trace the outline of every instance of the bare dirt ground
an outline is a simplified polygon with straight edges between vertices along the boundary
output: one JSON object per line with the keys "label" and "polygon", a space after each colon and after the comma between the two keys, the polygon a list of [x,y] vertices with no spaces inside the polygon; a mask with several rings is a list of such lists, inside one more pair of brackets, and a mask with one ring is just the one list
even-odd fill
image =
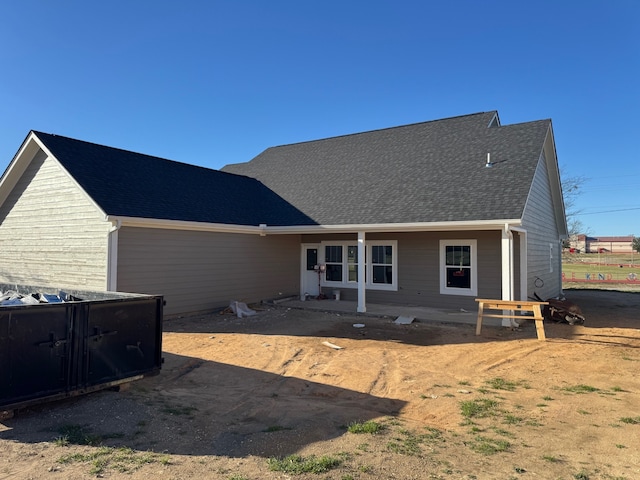
{"label": "bare dirt ground", "polygon": [[[0,479],[78,479],[101,478],[222,479],[226,480],[295,479],[640,479],[640,294],[610,291],[568,290],[567,297],[580,305],[587,319],[586,325],[545,324],[547,342],[537,341],[533,322],[526,322],[518,332],[486,325],[478,338],[473,326],[423,322],[396,326],[391,319],[322,313],[276,307],[242,320],[229,315],[199,316],[166,321],[163,345],[165,362],[161,374],[131,384],[121,392],[107,391],[33,407],[0,422]],[[321,473],[295,473],[304,466]],[[359,426],[375,433],[355,433]]]}

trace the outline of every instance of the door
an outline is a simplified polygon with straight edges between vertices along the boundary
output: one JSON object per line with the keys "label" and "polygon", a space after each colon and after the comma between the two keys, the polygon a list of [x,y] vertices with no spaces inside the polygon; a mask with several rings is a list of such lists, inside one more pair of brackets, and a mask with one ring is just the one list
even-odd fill
{"label": "door", "polygon": [[315,244],[302,244],[301,263],[301,300],[305,299],[306,294],[313,297],[317,296],[320,292],[319,283],[319,275],[315,267],[319,264],[318,259],[319,245]]}

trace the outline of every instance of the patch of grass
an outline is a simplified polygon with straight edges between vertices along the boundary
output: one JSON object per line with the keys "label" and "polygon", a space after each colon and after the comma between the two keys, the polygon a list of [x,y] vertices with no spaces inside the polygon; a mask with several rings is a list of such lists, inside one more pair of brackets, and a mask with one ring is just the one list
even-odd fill
{"label": "patch of grass", "polygon": [[167,405],[161,408],[161,412],[171,415],[176,416],[188,416],[192,417],[197,408],[192,406]]}
{"label": "patch of grass", "polygon": [[410,456],[420,456],[422,453],[422,449],[421,445],[427,442],[444,442],[443,432],[437,428],[427,427],[428,433],[420,434],[407,430],[400,430],[399,432],[400,436],[396,436],[393,440],[387,443],[387,449],[395,453]]}
{"label": "patch of grass", "polygon": [[614,392],[617,392],[626,393],[627,391],[618,386],[615,386],[610,389]]}
{"label": "patch of grass", "polygon": [[373,471],[373,467],[369,465],[362,465],[358,467],[358,470],[363,473],[372,473]]}
{"label": "patch of grass", "polygon": [[305,457],[298,455],[291,455],[284,458],[272,458],[268,459],[268,466],[271,471],[277,471],[291,474],[314,473],[324,473],[332,469],[337,467],[342,463],[342,459],[332,456],[327,455],[320,457],[313,456]]}
{"label": "patch of grass", "polygon": [[621,449],[628,448],[625,445],[621,444],[616,444],[616,446],[615,444],[616,448]]}
{"label": "patch of grass", "polygon": [[468,443],[468,444],[471,449],[476,452],[485,455],[491,455],[509,450],[511,446],[510,442],[503,440],[482,436],[478,436]]}
{"label": "patch of grass", "polygon": [[580,384],[572,386],[564,387],[563,386],[562,390],[567,392],[579,394],[583,394],[587,393],[598,392],[601,390],[597,388],[592,386],[581,384]]}
{"label": "patch of grass", "polygon": [[541,398],[545,401],[552,401],[555,399],[550,396],[545,396]]}
{"label": "patch of grass", "polygon": [[261,431],[267,433],[280,431],[287,430],[292,430],[292,428],[290,427],[286,427],[278,425],[273,425],[275,426],[270,426],[263,430]]}
{"label": "patch of grass", "polygon": [[503,423],[513,425],[522,423],[524,419],[515,415],[511,414],[506,414],[503,419]]}
{"label": "patch of grass", "polygon": [[469,381],[460,381],[459,380],[458,385],[463,386],[469,386],[471,385]]}
{"label": "patch of grass", "polygon": [[93,475],[99,475],[110,469],[122,473],[132,472],[140,468],[146,464],[158,462],[162,463],[166,465],[170,464],[169,458],[165,456],[163,457],[151,452],[138,453],[128,447],[116,448],[102,446],[88,453],[77,453],[63,456],[58,459],[58,463],[67,464],[78,462],[83,463],[91,463],[91,467],[89,473]]}
{"label": "patch of grass", "polygon": [[367,421],[365,422],[352,422],[347,428],[348,432],[356,434],[362,434],[366,433],[371,434],[375,434],[379,433],[385,429],[385,425],[374,421]]}
{"label": "patch of grass", "polygon": [[229,477],[228,476],[228,480],[249,480],[249,478],[243,475],[239,474],[234,474]]}
{"label": "patch of grass", "polygon": [[636,417],[624,417],[620,418],[620,422],[628,424],[640,424],[640,416]]}
{"label": "patch of grass", "polygon": [[581,471],[573,475],[573,478],[576,480],[589,480],[590,477],[589,476],[587,472],[583,470],[581,470]]}
{"label": "patch of grass", "polygon": [[492,427],[492,430],[497,434],[506,437],[511,438],[515,438],[515,435],[507,430],[496,427]]}
{"label": "patch of grass", "polygon": [[561,461],[559,458],[552,455],[543,455],[542,458],[544,460],[551,463],[557,463]]}
{"label": "patch of grass", "polygon": [[524,381],[511,381],[504,379],[500,377],[497,377],[492,379],[486,380],[484,383],[493,389],[511,391],[515,391],[518,387],[529,388],[528,384]]}
{"label": "patch of grass", "polygon": [[57,432],[61,435],[55,439],[55,444],[59,446],[66,446],[70,444],[79,445],[97,446],[102,443],[103,437],[91,433],[91,430],[84,425],[68,424],[69,425],[64,425],[58,428]]}
{"label": "patch of grass", "polygon": [[499,411],[498,407],[499,403],[494,400],[485,398],[483,399],[478,399],[460,402],[461,414],[466,418],[483,418],[496,415]]}

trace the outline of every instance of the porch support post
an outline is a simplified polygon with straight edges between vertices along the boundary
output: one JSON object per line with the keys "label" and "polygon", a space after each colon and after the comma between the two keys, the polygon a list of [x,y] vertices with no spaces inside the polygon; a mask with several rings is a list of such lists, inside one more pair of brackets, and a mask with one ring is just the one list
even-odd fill
{"label": "porch support post", "polygon": [[358,234],[358,299],[357,312],[362,313],[366,312],[366,291],[365,286],[366,282],[365,277],[365,231],[359,231]]}
{"label": "porch support post", "polygon": [[[501,269],[502,273],[501,277],[502,295],[502,300],[513,301],[513,235],[506,223],[504,227],[501,231]],[[512,327],[511,319],[507,318],[502,318],[502,327]],[[504,312],[504,314],[511,314],[511,312]]]}

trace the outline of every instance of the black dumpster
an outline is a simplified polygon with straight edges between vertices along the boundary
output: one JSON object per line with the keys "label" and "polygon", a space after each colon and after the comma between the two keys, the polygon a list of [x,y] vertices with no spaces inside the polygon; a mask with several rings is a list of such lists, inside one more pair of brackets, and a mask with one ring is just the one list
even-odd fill
{"label": "black dumpster", "polygon": [[113,386],[158,373],[161,367],[162,357],[161,349],[163,304],[162,296],[131,294],[116,292],[98,292],[71,290],[55,295],[41,295],[51,289],[39,287],[0,284],[0,292],[13,291],[36,298],[57,297],[54,303],[0,306],[0,410],[12,410],[40,402],[89,392]]}

